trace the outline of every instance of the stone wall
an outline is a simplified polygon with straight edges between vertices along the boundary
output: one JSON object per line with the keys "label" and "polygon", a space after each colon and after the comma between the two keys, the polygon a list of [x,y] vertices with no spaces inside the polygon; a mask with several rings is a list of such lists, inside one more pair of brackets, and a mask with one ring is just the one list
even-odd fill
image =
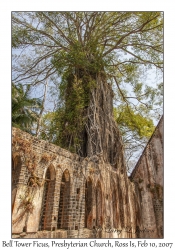
{"label": "stone wall", "polygon": [[[124,161],[123,152],[117,152],[118,164],[114,167],[104,161],[103,157],[100,155],[89,158],[83,158],[69,152],[59,147],[36,138],[18,129],[13,128],[12,133],[13,138],[12,157],[12,238],[135,238],[141,237],[151,238],[162,237],[162,188],[163,182],[162,144],[162,128],[160,123],[154,135],[148,145],[141,158],[131,176],[131,182],[128,178]],[[145,228],[153,233],[144,232],[139,232]]]}
{"label": "stone wall", "polygon": [[145,228],[149,228],[153,231],[149,232],[150,231],[146,232],[146,237],[149,238],[154,235],[154,238],[163,238],[163,116],[157,126],[144,151],[131,175],[130,179],[135,183],[135,187],[137,194],[138,205],[140,208],[141,214],[140,218],[140,222]]}

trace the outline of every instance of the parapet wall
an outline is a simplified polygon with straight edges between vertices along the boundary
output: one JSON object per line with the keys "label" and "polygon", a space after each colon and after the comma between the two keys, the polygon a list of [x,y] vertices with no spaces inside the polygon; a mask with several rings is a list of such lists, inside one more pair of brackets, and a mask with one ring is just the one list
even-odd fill
{"label": "parapet wall", "polygon": [[[21,235],[23,237],[31,235],[38,237],[45,231],[51,232],[56,231],[63,234],[63,239],[66,234],[68,238],[95,237],[123,237],[130,237],[127,232],[122,231],[121,233],[113,232],[112,228],[116,228],[121,229],[131,224],[131,220],[128,190],[129,186],[128,178],[122,162],[116,169],[109,164],[104,163],[102,158],[96,156],[89,158],[82,158],[59,147],[38,139],[13,127],[13,136],[12,197],[12,232],[14,236]],[[109,228],[108,232],[103,228]],[[117,203],[118,199],[121,202]],[[31,203],[27,201],[30,199]]]}

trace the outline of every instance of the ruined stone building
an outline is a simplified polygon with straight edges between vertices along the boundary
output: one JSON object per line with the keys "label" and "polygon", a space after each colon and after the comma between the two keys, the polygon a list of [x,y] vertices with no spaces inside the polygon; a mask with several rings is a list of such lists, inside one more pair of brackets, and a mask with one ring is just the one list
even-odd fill
{"label": "ruined stone building", "polygon": [[163,238],[163,119],[162,117],[140,158],[130,177],[128,177],[126,170],[123,151],[121,144],[121,139],[118,135],[119,145],[116,152],[117,158],[117,164],[114,166],[104,161],[104,158],[100,155],[95,155],[89,158],[83,158],[66,150],[42,140],[36,138],[14,127],[12,131],[13,144],[12,151],[12,237],[15,238]]}

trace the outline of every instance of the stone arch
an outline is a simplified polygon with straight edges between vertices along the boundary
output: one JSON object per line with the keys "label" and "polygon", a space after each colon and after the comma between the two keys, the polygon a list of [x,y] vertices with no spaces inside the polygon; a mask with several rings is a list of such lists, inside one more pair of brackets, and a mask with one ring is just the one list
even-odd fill
{"label": "stone arch", "polygon": [[102,215],[102,190],[100,181],[98,179],[96,186],[95,195],[96,201],[95,199],[96,203],[96,226],[98,227],[102,227],[103,222]]}
{"label": "stone arch", "polygon": [[63,173],[62,176],[60,189],[60,193],[59,206],[58,215],[57,228],[60,229],[68,229],[69,223],[69,214],[70,196],[70,174],[67,168]]}
{"label": "stone arch", "polygon": [[50,165],[47,169],[45,175],[45,181],[44,185],[42,202],[41,209],[40,217],[39,230],[51,230],[52,216],[53,212],[54,200],[55,180],[55,169],[53,165]]}
{"label": "stone arch", "polygon": [[[50,180],[55,180],[56,177],[56,173],[55,168],[53,164],[52,165],[51,163],[47,169],[49,168],[50,172]],[[46,172],[45,175],[46,177]]]}
{"label": "stone arch", "polygon": [[18,183],[19,185],[21,171],[22,167],[22,163],[21,159],[19,155],[14,155],[12,158],[12,189],[16,187],[17,187]]}
{"label": "stone arch", "polygon": [[85,228],[93,229],[92,228],[93,224],[92,211],[93,198],[92,193],[93,187],[92,183],[92,179],[89,177],[88,177],[85,183]]}

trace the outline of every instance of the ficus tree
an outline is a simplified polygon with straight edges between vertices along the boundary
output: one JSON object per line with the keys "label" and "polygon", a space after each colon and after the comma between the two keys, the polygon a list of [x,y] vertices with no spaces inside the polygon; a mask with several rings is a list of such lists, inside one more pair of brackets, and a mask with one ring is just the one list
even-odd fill
{"label": "ficus tree", "polygon": [[[50,136],[53,142],[83,156],[102,155],[104,160],[117,167],[117,153],[123,148],[120,134],[123,134],[125,148],[132,148],[132,138],[137,149],[153,131],[154,127],[152,118],[161,115],[162,95],[162,83],[161,76],[163,68],[163,12],[158,12],[12,12],[12,45],[14,49],[13,64],[13,80],[16,84],[20,82],[30,82],[34,86],[41,84],[48,79],[57,86],[55,94],[58,98],[57,109],[51,114],[45,116],[43,126],[50,124],[50,130],[44,137]],[[160,77],[155,87],[145,83],[143,77],[153,71]],[[129,135],[131,140],[126,141]]]}

